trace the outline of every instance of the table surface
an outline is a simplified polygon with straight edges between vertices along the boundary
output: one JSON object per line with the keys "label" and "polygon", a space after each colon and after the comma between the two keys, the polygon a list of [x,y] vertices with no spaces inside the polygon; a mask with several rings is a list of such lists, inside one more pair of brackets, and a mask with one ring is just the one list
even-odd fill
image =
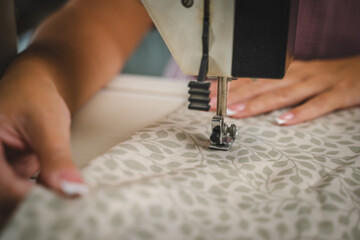
{"label": "table surface", "polygon": [[127,139],[137,131],[165,117],[170,113],[177,109],[187,101],[187,81],[145,76],[133,75],[119,75],[104,88],[100,91],[74,116],[71,131],[71,144],[74,160],[78,166],[83,167],[90,161],[108,150],[117,144]]}

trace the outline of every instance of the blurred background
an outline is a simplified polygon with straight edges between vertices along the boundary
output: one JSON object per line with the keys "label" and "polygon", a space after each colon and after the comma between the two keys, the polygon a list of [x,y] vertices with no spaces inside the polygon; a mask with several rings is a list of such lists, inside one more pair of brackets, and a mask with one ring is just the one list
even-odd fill
{"label": "blurred background", "polygon": [[67,1],[65,0],[14,0],[16,13],[17,23],[18,34],[20,35],[33,28],[39,24],[44,18],[63,5]]}
{"label": "blurred background", "polygon": [[[124,67],[122,71],[124,73],[145,75],[156,76],[177,77],[177,75],[182,75],[172,66],[168,66],[175,64],[168,49],[157,30],[154,27],[147,35]],[[19,38],[18,45],[18,51],[21,52],[26,48],[37,25],[41,23],[45,18],[65,4],[68,0],[14,0],[15,6],[17,29]]]}

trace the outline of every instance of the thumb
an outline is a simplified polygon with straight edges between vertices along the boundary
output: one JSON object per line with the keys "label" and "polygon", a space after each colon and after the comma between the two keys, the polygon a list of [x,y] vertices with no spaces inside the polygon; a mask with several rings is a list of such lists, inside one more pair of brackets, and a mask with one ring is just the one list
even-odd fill
{"label": "thumb", "polygon": [[32,147],[40,162],[40,173],[39,178],[40,182],[52,189],[63,195],[70,196],[77,196],[87,193],[87,188],[77,167],[74,163],[72,157],[70,145],[70,121],[67,121],[60,117],[61,118],[51,119],[47,118],[46,122],[41,120],[41,124],[34,124],[30,131],[29,138]]}

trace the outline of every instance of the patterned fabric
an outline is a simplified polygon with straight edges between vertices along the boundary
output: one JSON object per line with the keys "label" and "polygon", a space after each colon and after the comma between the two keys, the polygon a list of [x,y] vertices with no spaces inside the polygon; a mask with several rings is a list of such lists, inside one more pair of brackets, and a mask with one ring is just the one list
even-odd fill
{"label": "patterned fabric", "polygon": [[236,123],[240,129],[239,136],[230,152],[208,150],[208,141],[210,120],[213,114],[188,111],[184,107],[159,123],[149,127],[134,135],[131,140],[121,143],[105,154],[92,161],[82,172],[90,188],[90,193],[82,199],[72,200],[63,199],[46,189],[37,186],[18,211],[3,234],[2,239],[35,239],[39,240],[60,239],[68,240],[75,239],[197,239],[360,239],[360,108],[340,111],[314,121],[290,127],[279,127],[273,121],[282,111],[243,120],[228,120],[229,123]]}

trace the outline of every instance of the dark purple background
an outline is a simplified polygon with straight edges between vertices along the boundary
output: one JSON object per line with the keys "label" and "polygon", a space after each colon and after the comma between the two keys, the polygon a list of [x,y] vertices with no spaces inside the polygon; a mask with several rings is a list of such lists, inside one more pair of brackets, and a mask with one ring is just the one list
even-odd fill
{"label": "dark purple background", "polygon": [[300,59],[334,58],[349,56],[360,54],[360,0],[300,0],[298,23],[295,48],[295,58]]}

